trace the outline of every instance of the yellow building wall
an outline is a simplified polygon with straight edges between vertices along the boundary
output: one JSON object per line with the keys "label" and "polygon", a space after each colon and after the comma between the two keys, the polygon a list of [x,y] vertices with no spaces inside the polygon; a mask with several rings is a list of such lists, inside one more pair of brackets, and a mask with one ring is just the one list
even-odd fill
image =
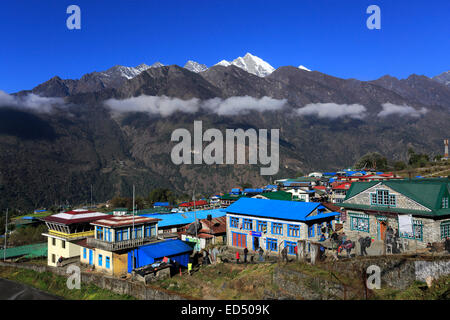
{"label": "yellow building wall", "polygon": [[[57,262],[60,257],[67,258],[71,258],[80,255],[80,246],[77,245],[66,240],[63,240],[49,236],[48,237],[48,265],[57,267]],[[65,244],[65,248],[63,248],[63,241]],[[52,244],[54,240],[55,244]]]}

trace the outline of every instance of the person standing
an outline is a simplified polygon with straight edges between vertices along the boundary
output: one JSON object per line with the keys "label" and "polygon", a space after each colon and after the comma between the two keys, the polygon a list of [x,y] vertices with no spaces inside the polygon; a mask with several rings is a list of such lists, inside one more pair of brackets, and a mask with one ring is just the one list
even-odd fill
{"label": "person standing", "polygon": [[236,264],[239,264],[240,254],[239,256],[239,251],[236,251]]}
{"label": "person standing", "polygon": [[248,251],[247,247],[245,247],[244,252],[244,263],[247,263],[247,259]]}
{"label": "person standing", "polygon": [[296,256],[296,261],[298,261],[298,246],[297,244],[294,248],[294,252]]}

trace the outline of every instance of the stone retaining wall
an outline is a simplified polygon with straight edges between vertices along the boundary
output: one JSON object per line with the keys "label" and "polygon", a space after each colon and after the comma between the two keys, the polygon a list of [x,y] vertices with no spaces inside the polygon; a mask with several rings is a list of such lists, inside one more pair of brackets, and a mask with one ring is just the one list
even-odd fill
{"label": "stone retaining wall", "polygon": [[[82,272],[81,277],[81,283],[91,283],[103,289],[109,290],[118,294],[124,294],[132,296],[138,299],[147,300],[188,300],[192,298],[186,297],[161,288],[152,287],[141,283],[124,279],[120,279],[109,276],[90,273]],[[63,277],[67,277],[66,268],[58,268],[40,265],[10,263],[0,262],[0,266],[18,268],[31,270],[42,273],[43,272],[52,272]]]}

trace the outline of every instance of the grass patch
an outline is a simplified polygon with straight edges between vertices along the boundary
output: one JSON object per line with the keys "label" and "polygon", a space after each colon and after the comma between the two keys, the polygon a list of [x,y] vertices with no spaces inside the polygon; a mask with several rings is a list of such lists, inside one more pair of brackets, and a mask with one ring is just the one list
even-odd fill
{"label": "grass patch", "polygon": [[5,267],[0,267],[0,277],[25,284],[54,295],[71,300],[135,300],[135,298],[128,295],[122,295],[116,294],[108,290],[100,288],[92,284],[88,284],[82,283],[80,290],[75,289],[71,290],[67,288],[67,278],[55,274],[51,272],[42,272],[42,273],[31,270]]}

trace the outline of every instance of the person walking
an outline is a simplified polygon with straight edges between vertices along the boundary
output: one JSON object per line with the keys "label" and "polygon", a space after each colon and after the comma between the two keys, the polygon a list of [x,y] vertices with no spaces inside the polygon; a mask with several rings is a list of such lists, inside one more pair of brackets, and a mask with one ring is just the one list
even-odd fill
{"label": "person walking", "polygon": [[260,246],[258,252],[259,256],[259,260],[260,262],[264,261],[263,255],[264,253],[264,251]]}
{"label": "person walking", "polygon": [[245,247],[244,252],[244,263],[247,263],[247,259],[248,251],[247,247]]}
{"label": "person walking", "polygon": [[294,248],[294,252],[296,256],[296,261],[298,261],[298,246],[297,244]]}
{"label": "person walking", "polygon": [[236,251],[236,264],[239,264],[240,254],[239,256],[239,251]]}
{"label": "person walking", "polygon": [[287,247],[284,247],[281,252],[282,256],[282,261],[286,260],[286,264],[288,262],[287,251]]}

